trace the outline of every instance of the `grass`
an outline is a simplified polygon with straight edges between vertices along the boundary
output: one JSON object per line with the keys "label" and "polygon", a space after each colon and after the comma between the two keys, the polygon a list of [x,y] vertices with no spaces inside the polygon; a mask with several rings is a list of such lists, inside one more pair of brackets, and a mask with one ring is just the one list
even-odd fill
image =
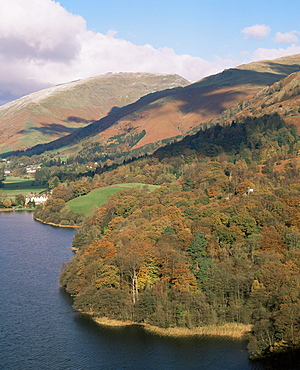
{"label": "grass", "polygon": [[125,188],[138,187],[142,187],[140,188],[146,187],[151,191],[152,191],[160,186],[159,185],[155,185],[139,183],[124,183],[120,184],[116,184],[111,186],[114,187],[120,187]]}
{"label": "grass", "polygon": [[22,194],[25,195],[28,193],[38,193],[47,189],[46,188],[45,186],[37,185],[34,184],[34,179],[26,179],[18,177],[7,177],[3,183],[4,187],[0,189],[0,193],[4,196],[8,197],[12,197],[18,194]]}
{"label": "grass", "polygon": [[102,188],[93,190],[89,193],[83,196],[70,200],[66,205],[73,211],[77,213],[83,213],[87,216],[91,216],[94,206],[101,206],[105,202],[106,202],[110,195],[114,194],[121,190],[121,187],[109,187],[107,188]]}
{"label": "grass", "polygon": [[[121,190],[127,189],[133,187],[142,187],[146,184],[136,183],[125,183],[123,184],[118,184],[103,188],[96,189],[85,195],[77,198],[73,199],[66,204],[71,210],[77,213],[83,213],[87,216],[91,216],[94,206],[100,206],[107,201],[110,196],[116,193]],[[153,190],[158,186],[154,185],[146,185],[151,192]]]}

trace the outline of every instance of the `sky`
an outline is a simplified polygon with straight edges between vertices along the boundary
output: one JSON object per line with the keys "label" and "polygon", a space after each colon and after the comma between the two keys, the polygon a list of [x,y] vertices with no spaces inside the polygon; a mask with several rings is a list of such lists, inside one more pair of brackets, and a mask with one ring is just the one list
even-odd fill
{"label": "sky", "polygon": [[265,0],[238,1],[234,0],[62,0],[0,0],[0,105],[32,92],[55,85],[110,72],[131,72],[176,73],[192,82],[202,78],[245,63],[300,53],[300,0],[287,0],[283,1]]}

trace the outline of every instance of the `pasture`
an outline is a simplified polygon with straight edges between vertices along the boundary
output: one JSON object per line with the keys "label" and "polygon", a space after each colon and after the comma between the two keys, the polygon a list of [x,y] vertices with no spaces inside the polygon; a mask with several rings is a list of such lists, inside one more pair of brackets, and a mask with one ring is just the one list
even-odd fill
{"label": "pasture", "polygon": [[127,189],[133,187],[140,187],[147,186],[151,192],[153,190],[159,186],[153,185],[148,185],[137,183],[126,183],[122,184],[118,184],[114,185],[108,187],[95,189],[83,196],[78,197],[67,202],[66,205],[73,211],[77,213],[83,213],[87,216],[90,216],[92,214],[94,206],[98,206],[99,207],[108,200],[109,196],[116,193],[121,190]]}
{"label": "pasture", "polygon": [[3,186],[0,190],[0,194],[1,193],[3,197],[13,197],[18,194],[23,194],[24,196],[29,193],[39,193],[46,190],[48,188],[45,186],[39,185],[35,185],[34,180],[33,178],[29,178],[13,177],[7,177],[3,182]]}

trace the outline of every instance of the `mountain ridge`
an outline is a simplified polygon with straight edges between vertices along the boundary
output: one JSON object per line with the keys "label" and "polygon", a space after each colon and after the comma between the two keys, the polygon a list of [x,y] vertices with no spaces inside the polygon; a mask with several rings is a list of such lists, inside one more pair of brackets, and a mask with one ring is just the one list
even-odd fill
{"label": "mountain ridge", "polygon": [[[184,85],[179,76],[175,77],[181,81],[182,86],[167,89],[141,96],[135,101],[127,105],[110,107],[110,111],[99,120],[90,120],[88,115],[81,117],[74,114],[67,117],[79,125],[84,123],[85,128],[67,128],[63,125],[53,124],[57,131],[62,130],[61,137],[44,144],[32,145],[27,150],[26,155],[37,154],[50,150],[65,147],[69,147],[66,153],[72,152],[77,153],[81,150],[81,144],[77,145],[80,141],[88,139],[96,145],[107,146],[105,143],[114,144],[113,138],[122,135],[137,135],[141,136],[140,140],[134,144],[133,149],[168,139],[185,135],[191,130],[215,119],[222,113],[238,104],[242,104],[268,86],[293,72],[300,70],[300,54],[292,56],[246,64],[227,70],[215,75],[209,76],[195,83]],[[126,151],[131,149],[123,145],[121,150]],[[80,96],[77,96],[76,104],[80,104]],[[47,131],[47,126],[40,130]],[[26,130],[20,134],[26,134]],[[73,148],[75,142],[77,147]]]}

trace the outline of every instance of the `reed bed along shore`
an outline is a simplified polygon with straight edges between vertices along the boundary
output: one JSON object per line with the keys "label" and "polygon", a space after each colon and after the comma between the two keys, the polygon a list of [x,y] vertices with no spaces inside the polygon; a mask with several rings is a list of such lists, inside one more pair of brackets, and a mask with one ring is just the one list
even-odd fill
{"label": "reed bed along shore", "polygon": [[115,327],[119,327],[131,325],[140,325],[144,327],[144,329],[152,333],[163,336],[179,337],[184,336],[211,336],[226,337],[234,339],[244,339],[251,330],[251,325],[249,325],[238,323],[228,323],[221,325],[212,325],[201,327],[191,328],[191,329],[184,327],[178,327],[162,328],[147,324],[142,323],[138,323],[130,321],[123,321],[115,320],[104,317],[93,317],[93,320],[97,323],[101,325]]}

